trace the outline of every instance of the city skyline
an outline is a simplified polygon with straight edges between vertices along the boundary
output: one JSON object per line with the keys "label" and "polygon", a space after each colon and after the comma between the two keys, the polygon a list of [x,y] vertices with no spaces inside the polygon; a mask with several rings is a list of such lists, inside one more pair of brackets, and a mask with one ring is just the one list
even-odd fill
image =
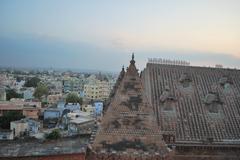
{"label": "city skyline", "polygon": [[134,52],[140,69],[144,68],[148,58],[161,58],[191,61],[191,65],[206,66],[213,66],[221,63],[224,67],[239,68],[240,52],[239,48],[240,38],[240,12],[239,10],[240,2],[236,0],[208,1],[195,2],[187,0],[183,2],[173,1],[168,2],[158,1],[123,1],[119,2],[107,1],[96,1],[92,2],[76,1],[26,1],[0,1],[0,53],[1,57],[0,62],[1,66],[14,67],[33,67],[74,68],[96,70],[119,71],[122,65],[126,66],[131,53]]}

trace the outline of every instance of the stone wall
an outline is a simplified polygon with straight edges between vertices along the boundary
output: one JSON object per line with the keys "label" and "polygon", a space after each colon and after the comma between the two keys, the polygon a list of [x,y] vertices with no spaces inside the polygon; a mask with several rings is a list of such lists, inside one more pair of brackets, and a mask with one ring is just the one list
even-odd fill
{"label": "stone wall", "polygon": [[83,153],[79,154],[73,154],[57,155],[42,156],[38,156],[34,157],[33,156],[27,157],[17,157],[5,158],[7,157],[1,158],[0,156],[0,160],[85,160],[85,154],[81,154]]}

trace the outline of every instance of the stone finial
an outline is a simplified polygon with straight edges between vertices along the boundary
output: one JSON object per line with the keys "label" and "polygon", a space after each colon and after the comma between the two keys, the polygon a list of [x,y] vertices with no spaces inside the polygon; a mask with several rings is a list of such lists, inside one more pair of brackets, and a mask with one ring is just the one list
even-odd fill
{"label": "stone finial", "polygon": [[134,55],[134,53],[132,53],[132,60],[130,62],[131,64],[135,64]]}
{"label": "stone finial", "polygon": [[124,66],[123,64],[122,69],[122,71],[125,71]]}

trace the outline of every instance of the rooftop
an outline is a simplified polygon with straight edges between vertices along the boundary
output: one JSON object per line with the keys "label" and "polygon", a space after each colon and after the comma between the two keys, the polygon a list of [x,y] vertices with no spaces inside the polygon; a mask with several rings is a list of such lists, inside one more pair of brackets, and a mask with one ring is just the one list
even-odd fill
{"label": "rooftop", "polygon": [[84,153],[86,150],[87,145],[89,137],[77,137],[65,138],[54,141],[48,141],[42,142],[38,140],[32,139],[28,140],[8,141],[0,141],[0,157],[15,157],[34,156],[55,155],[57,155],[60,153],[63,154]]}
{"label": "rooftop", "polygon": [[145,91],[151,104],[154,106],[157,117],[158,123],[163,133],[170,134],[176,136],[176,142],[184,141],[193,142],[202,142],[209,141],[213,143],[221,142],[225,139],[237,141],[240,137],[240,111],[239,107],[240,103],[239,99],[240,95],[240,71],[235,69],[214,68],[206,67],[196,67],[183,65],[163,64],[148,63],[142,74],[142,78],[144,82]]}
{"label": "rooftop", "polygon": [[137,69],[135,65],[134,54],[133,55],[126,73],[123,67],[115,87],[115,92],[107,109],[93,143],[93,149],[98,155],[103,150],[111,150],[115,151],[119,153],[125,152],[129,154],[136,153],[137,155],[141,155],[145,152],[152,153],[157,152],[161,154],[161,156],[166,156],[170,153],[164,142],[160,139],[163,139],[157,126],[157,123],[154,114],[153,108],[148,102],[146,97],[144,93],[142,82]]}

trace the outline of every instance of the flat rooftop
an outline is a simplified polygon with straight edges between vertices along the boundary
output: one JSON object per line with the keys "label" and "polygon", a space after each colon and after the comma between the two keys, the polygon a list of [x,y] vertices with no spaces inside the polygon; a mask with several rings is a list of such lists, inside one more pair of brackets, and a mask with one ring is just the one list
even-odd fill
{"label": "flat rooftop", "polygon": [[38,140],[33,139],[27,140],[7,141],[0,141],[0,158],[7,157],[15,157],[40,156],[51,155],[68,154],[81,153],[85,153],[89,139],[89,137],[87,136],[75,136],[77,137],[72,137],[64,138],[57,140],[50,140],[42,142]]}

